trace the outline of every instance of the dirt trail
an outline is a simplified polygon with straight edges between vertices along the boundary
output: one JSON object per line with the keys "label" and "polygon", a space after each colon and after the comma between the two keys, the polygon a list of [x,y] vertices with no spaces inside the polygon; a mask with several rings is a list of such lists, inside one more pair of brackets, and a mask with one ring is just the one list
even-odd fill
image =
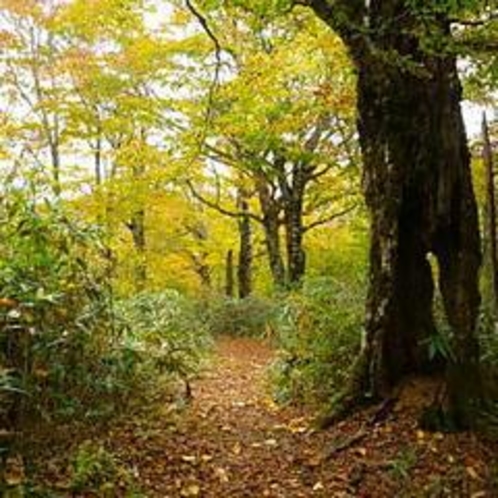
{"label": "dirt trail", "polygon": [[126,440],[116,441],[129,465],[133,466],[144,491],[149,497],[170,498],[195,496],[212,498],[265,497],[279,498],[314,497],[421,497],[426,496],[477,497],[497,496],[491,489],[491,478],[489,469],[490,451],[471,435],[448,435],[423,433],[417,429],[415,419],[401,407],[379,424],[364,431],[363,426],[372,414],[362,413],[326,432],[313,432],[307,419],[297,410],[277,407],[271,400],[265,387],[266,368],[273,359],[273,352],[261,342],[247,339],[224,339],[219,341],[212,367],[194,386],[194,402],[173,425],[167,417],[150,417],[126,432]]}
{"label": "dirt trail", "polygon": [[211,368],[193,387],[194,397],[193,404],[186,413],[186,417],[175,430],[171,441],[167,441],[163,452],[169,463],[164,469],[165,473],[158,479],[155,466],[143,467],[139,471],[148,488],[150,495],[160,497],[200,496],[205,497],[301,497],[312,496],[314,485],[318,489],[322,485],[315,480],[312,470],[299,459],[313,456],[305,443],[308,426],[306,419],[297,411],[280,409],[273,403],[265,385],[267,368],[275,355],[264,343],[248,339],[222,339],[217,344],[216,355]]}

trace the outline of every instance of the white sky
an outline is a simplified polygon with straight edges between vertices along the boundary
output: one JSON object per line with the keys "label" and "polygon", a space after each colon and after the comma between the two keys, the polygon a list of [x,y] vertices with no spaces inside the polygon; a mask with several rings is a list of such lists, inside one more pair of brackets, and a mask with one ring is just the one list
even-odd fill
{"label": "white sky", "polygon": [[[479,135],[481,131],[482,119],[485,108],[469,101],[462,101],[462,109],[463,115],[468,137],[470,139],[474,138]],[[489,119],[493,117],[493,113],[488,109],[486,111]]]}

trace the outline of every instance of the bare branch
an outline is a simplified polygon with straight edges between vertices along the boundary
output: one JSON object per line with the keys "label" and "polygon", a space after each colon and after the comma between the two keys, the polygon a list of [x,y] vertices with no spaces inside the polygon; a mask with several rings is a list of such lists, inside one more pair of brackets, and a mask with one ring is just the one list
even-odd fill
{"label": "bare branch", "polygon": [[309,201],[306,207],[303,212],[304,216],[309,216],[319,211],[324,211],[322,210],[327,209],[334,203],[336,203],[342,200],[343,202],[346,198],[353,199],[358,198],[359,193],[357,189],[353,188],[349,188],[348,190],[343,190],[339,193],[335,195],[331,195],[324,197],[316,196]]}
{"label": "bare branch", "polygon": [[358,203],[356,203],[348,207],[327,217],[317,220],[309,224],[303,228],[303,234],[319,226],[321,226],[330,222],[347,214],[352,211],[358,207]]}
{"label": "bare branch", "polygon": [[194,5],[191,0],[186,0],[186,5],[188,9],[197,20],[206,34],[212,42],[214,46],[216,63],[212,82],[209,89],[207,107],[205,117],[204,127],[199,139],[199,148],[202,149],[212,117],[214,100],[216,90],[219,84],[220,73],[221,69],[222,61],[221,57],[222,49],[221,45],[219,41],[209,25],[207,19]]}
{"label": "bare branch", "polygon": [[190,180],[187,180],[186,183],[189,190],[195,199],[196,199],[206,206],[219,212],[219,213],[230,217],[239,219],[247,216],[252,219],[260,223],[264,222],[262,218],[253,213],[248,212],[244,211],[233,211],[224,207],[218,202],[214,202],[208,199],[198,192]]}
{"label": "bare branch", "polygon": [[484,26],[493,21],[498,19],[498,11],[492,11],[484,17],[480,19],[460,19],[454,18],[450,19],[450,23],[468,27],[477,27]]}

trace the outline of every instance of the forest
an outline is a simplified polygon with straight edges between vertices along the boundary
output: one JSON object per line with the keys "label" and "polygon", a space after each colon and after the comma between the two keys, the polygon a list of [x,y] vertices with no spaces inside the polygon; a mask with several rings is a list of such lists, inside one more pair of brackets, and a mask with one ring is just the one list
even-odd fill
{"label": "forest", "polygon": [[498,2],[491,0],[0,0],[0,491],[5,498],[124,497],[131,498],[466,497],[498,497],[498,253],[496,172],[498,168]]}

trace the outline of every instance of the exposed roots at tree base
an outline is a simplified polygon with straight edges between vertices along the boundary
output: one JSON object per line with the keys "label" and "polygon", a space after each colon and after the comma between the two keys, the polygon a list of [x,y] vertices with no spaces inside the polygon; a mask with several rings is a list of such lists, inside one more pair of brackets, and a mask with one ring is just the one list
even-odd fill
{"label": "exposed roots at tree base", "polygon": [[333,399],[328,407],[317,417],[316,424],[320,429],[326,429],[345,419],[353,413],[377,404],[367,425],[372,426],[385,420],[398,402],[404,409],[409,408],[418,418],[421,429],[433,432],[459,432],[471,429],[481,431],[481,421],[483,417],[483,406],[475,400],[469,400],[462,417],[461,407],[452,406],[448,390],[447,380],[442,376],[414,376],[405,378],[390,392],[382,396],[373,396],[366,394],[359,376],[353,376],[348,388]]}
{"label": "exposed roots at tree base", "polygon": [[352,413],[382,400],[372,396],[366,395],[365,384],[365,356],[359,356],[353,368],[349,384],[345,390],[332,399],[330,404],[318,417],[316,422],[318,427],[322,429],[328,428],[346,418]]}

